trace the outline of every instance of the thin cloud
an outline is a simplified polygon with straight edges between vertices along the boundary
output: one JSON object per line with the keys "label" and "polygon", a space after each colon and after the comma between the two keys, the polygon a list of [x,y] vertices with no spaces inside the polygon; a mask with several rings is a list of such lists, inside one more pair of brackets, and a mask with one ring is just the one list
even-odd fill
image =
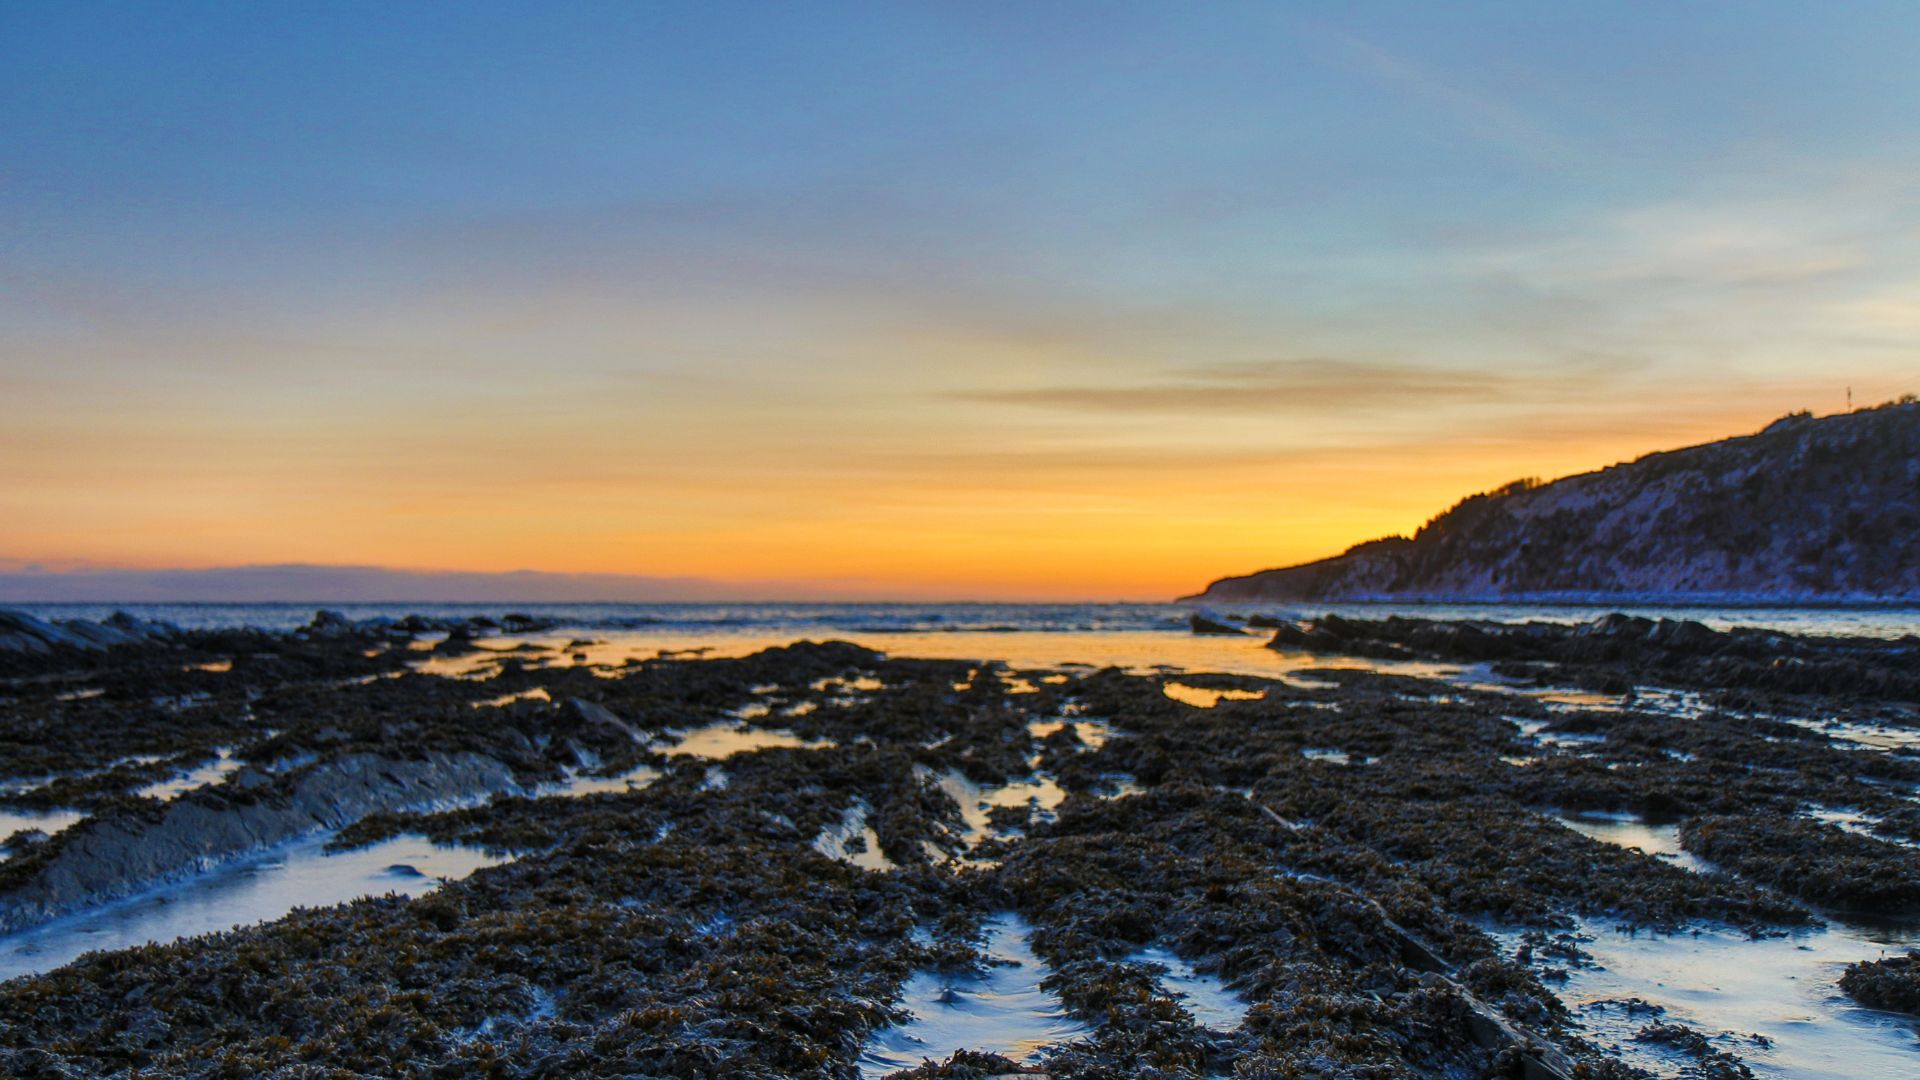
{"label": "thin cloud", "polygon": [[1579,144],[1508,103],[1470,91],[1442,77],[1436,72],[1345,31],[1325,27],[1319,31],[1358,70],[1448,114],[1468,135],[1521,157],[1553,167],[1568,167],[1581,156]]}
{"label": "thin cloud", "polygon": [[1554,394],[1592,385],[1597,377],[1589,372],[1523,376],[1484,371],[1458,371],[1389,362],[1323,359],[1300,359],[1210,366],[1168,373],[1150,381],[1128,386],[1079,384],[1028,388],[961,391],[949,396],[968,401],[1092,412],[1147,413],[1319,411],[1335,408],[1348,412],[1434,403],[1478,403]]}
{"label": "thin cloud", "polygon": [[805,581],[719,581],[699,577],[529,571],[481,572],[401,569],[377,566],[282,564],[187,569],[177,568],[141,569],[96,566],[56,569],[36,564],[18,564],[19,570],[0,569],[0,602],[86,603],[277,602],[304,603],[444,603],[711,602],[769,598],[834,598],[885,592],[873,583],[847,580]]}

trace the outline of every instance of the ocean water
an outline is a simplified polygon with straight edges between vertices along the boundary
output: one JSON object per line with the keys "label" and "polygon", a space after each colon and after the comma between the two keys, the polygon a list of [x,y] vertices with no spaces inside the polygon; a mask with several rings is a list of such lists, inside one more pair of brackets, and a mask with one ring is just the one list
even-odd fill
{"label": "ocean water", "polygon": [[[694,634],[719,642],[738,637],[886,634],[1017,633],[1078,634],[1185,631],[1195,605],[1132,603],[896,603],[408,604],[15,604],[0,604],[48,618],[103,619],[118,610],[191,628],[251,626],[266,629],[290,629],[305,624],[323,606],[357,619],[409,615],[455,618],[516,612],[555,621],[565,628],[656,633],[678,637]],[[1359,618],[1391,616],[1577,623],[1617,610],[1646,616],[1695,619],[1717,629],[1746,625],[1797,633],[1895,637],[1920,633],[1920,606],[1686,607],[1652,604],[1274,604],[1213,604],[1211,611],[1307,618],[1329,612]]]}

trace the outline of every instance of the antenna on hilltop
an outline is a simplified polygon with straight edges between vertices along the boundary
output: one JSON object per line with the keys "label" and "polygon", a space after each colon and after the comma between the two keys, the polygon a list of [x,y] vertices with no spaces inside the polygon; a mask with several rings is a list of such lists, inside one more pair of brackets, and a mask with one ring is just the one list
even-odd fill
{"label": "antenna on hilltop", "polygon": [[1846,392],[1847,398],[1847,411],[1849,412],[1853,411],[1853,401],[1852,390],[1849,385]]}

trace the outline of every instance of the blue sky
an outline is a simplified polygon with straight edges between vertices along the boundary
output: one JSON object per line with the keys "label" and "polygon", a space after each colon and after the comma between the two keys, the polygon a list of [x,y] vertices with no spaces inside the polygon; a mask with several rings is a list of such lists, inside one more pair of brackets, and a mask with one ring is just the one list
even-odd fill
{"label": "blue sky", "polygon": [[294,561],[771,578],[872,576],[871,589],[971,595],[1140,595],[1410,527],[1464,490],[1754,428],[1788,408],[1833,409],[1914,389],[1920,330],[1920,10],[1906,4],[159,5],[26,3],[0,8],[0,513],[17,524],[0,560],[151,566]]}

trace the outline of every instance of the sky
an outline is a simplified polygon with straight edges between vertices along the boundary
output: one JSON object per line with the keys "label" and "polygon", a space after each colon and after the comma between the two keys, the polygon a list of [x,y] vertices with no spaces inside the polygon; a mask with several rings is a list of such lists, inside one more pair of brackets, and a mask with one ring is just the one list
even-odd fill
{"label": "sky", "polygon": [[1156,599],[1414,528],[1464,495],[1522,476],[1552,477],[1758,428],[1789,410],[1835,411],[1920,389],[1920,6],[1903,3],[747,4],[46,3],[0,5],[0,571],[14,575],[288,564],[656,577],[778,598]]}

